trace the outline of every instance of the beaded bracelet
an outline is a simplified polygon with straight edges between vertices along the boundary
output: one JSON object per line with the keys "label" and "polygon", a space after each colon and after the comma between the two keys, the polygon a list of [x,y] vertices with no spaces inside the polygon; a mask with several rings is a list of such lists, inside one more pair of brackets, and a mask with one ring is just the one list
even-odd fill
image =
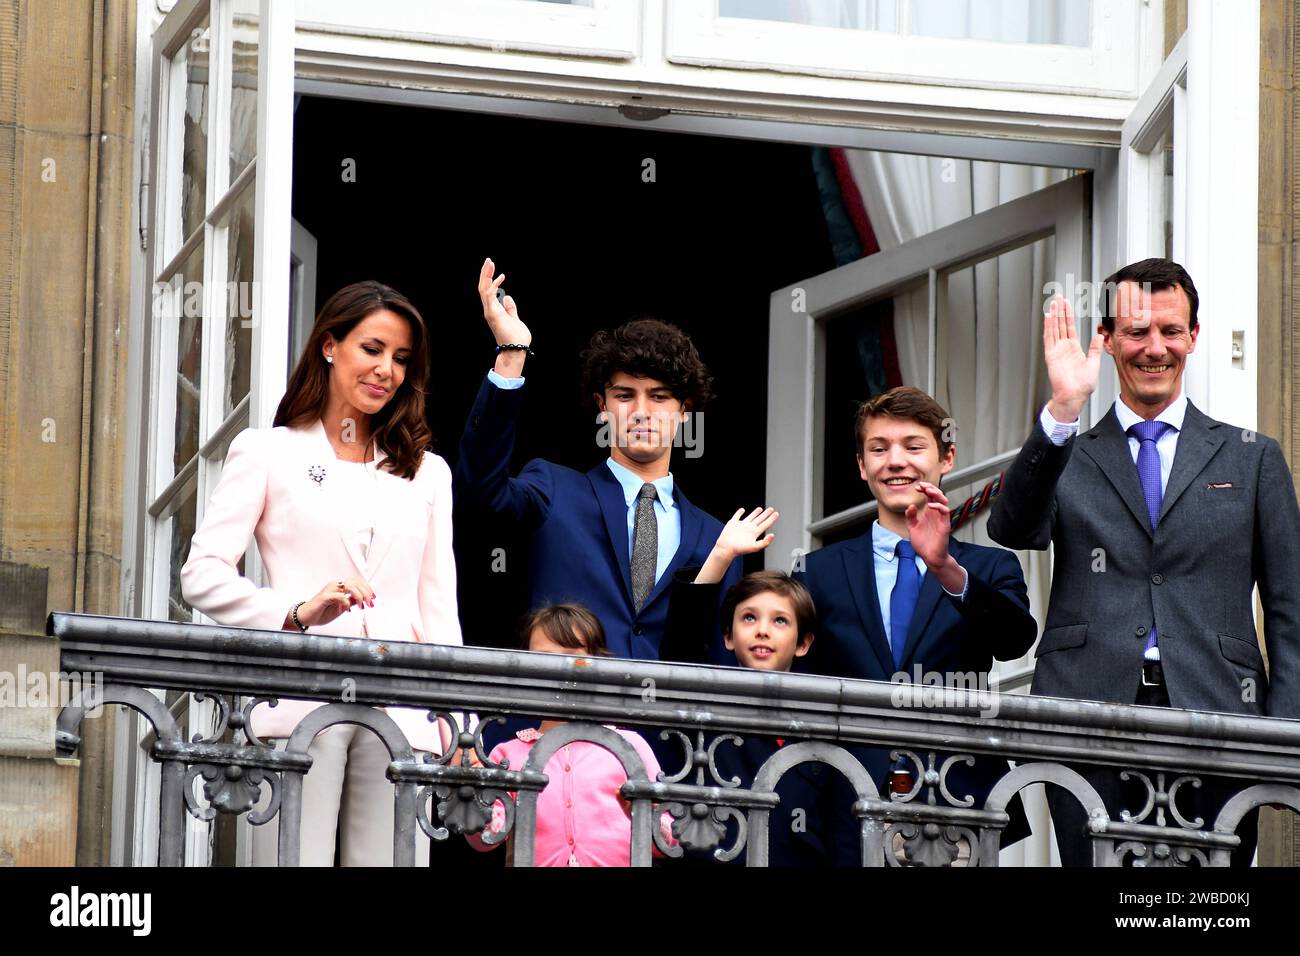
{"label": "beaded bracelet", "polygon": [[298,613],[299,608],[304,604],[308,602],[303,601],[293,605],[291,612],[291,618],[293,623],[299,628],[300,632],[306,632],[307,628],[300,620]]}
{"label": "beaded bracelet", "polygon": [[529,356],[534,356],[535,354],[527,345],[519,344],[500,344],[496,346],[496,353],[499,354],[504,351],[523,351]]}

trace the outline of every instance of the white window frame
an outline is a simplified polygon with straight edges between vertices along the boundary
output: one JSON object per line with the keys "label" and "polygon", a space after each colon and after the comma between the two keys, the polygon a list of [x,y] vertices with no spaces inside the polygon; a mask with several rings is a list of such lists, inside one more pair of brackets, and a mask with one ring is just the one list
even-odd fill
{"label": "white window frame", "polygon": [[[667,58],[674,63],[944,85],[1133,98],[1139,91],[1139,35],[1150,27],[1150,7],[1138,0],[1092,0],[1089,47],[955,39],[719,16],[717,0],[668,0]],[[899,24],[907,21],[907,0],[903,0]]]}
{"label": "white window frame", "polygon": [[639,54],[641,22],[641,0],[594,0],[592,7],[521,0],[442,0],[413,3],[403,0],[369,0],[365,4],[350,0],[297,0],[298,28],[313,31],[485,48],[495,52],[514,51],[630,61]]}
{"label": "white window frame", "polygon": [[[1118,166],[1118,264],[1124,264],[1164,254],[1163,215],[1164,167],[1160,144],[1172,140],[1174,152],[1174,179],[1172,201],[1172,255],[1175,261],[1185,262],[1186,178],[1187,150],[1186,122],[1188,55],[1188,39],[1186,34],[1178,40],[1122,127]],[[1104,358],[1097,388],[1089,402],[1094,421],[1101,418],[1120,391],[1113,361]],[[1189,365],[1185,374],[1191,392],[1194,373]],[[1095,319],[1099,320],[1102,302],[1097,299]]]}
{"label": "white window frame", "polygon": [[[288,303],[290,195],[292,170],[293,10],[273,0],[177,0],[163,18],[141,9],[137,24],[141,64],[137,72],[137,105],[144,120],[143,151],[136,163],[141,244],[133,256],[130,386],[124,545],[123,608],[139,618],[168,618],[171,516],[193,498],[197,526],[220,471],[230,439],[247,424],[268,425],[285,386],[289,334]],[[176,330],[171,317],[183,296],[170,292],[159,297],[164,307],[155,311],[155,283],[166,283],[196,248],[204,248],[202,348],[197,454],[178,468],[173,463]],[[118,726],[118,765],[127,769],[114,795],[112,860],[121,865],[152,863],[158,856],[157,766],[140,745],[146,736],[144,722],[134,715]],[[180,137],[186,77],[173,59],[206,15],[209,25],[205,206],[202,223],[191,236],[180,236],[180,170],[173,144]],[[227,231],[237,203],[253,199],[254,246],[252,344],[249,394],[225,413],[225,334],[227,318]],[[236,3],[260,5],[257,155],[230,183],[230,80]],[[186,814],[186,864],[208,864],[210,826]],[[192,732],[205,731],[212,724],[214,705],[189,699],[179,702],[179,712],[187,709]],[[259,571],[254,551],[247,566],[254,577]],[[263,315],[284,316],[281,322],[261,322]]]}
{"label": "white window frame", "polygon": [[[832,136],[846,130],[877,138],[865,147],[948,156],[966,155],[941,142],[979,137],[980,158],[1002,160],[987,153],[1001,143],[1028,142],[1052,148],[1117,147],[1121,125],[1137,95],[1106,95],[947,86],[900,77],[882,80],[677,62],[667,56],[668,0],[625,0],[625,11],[637,11],[635,57],[582,55],[557,49],[531,51],[501,40],[492,47],[474,41],[480,34],[443,38],[409,27],[405,35],[389,35],[369,23],[348,27],[360,15],[329,14],[342,0],[298,0],[301,17],[296,36],[299,90],[308,82],[337,87],[336,96],[365,97],[362,86],[407,94],[452,94],[506,102],[513,113],[543,104],[610,114],[616,122],[711,122],[730,118],[825,126]],[[1140,74],[1147,77],[1147,36],[1159,37],[1161,0],[1142,11]],[[513,22],[525,23],[532,7],[554,7],[516,0],[491,0],[509,5]],[[936,141],[926,145],[914,143],[919,135]],[[1009,44],[992,44],[1000,55]],[[348,4],[355,12],[368,6]]]}
{"label": "white window frame", "polygon": [[[826,324],[855,308],[919,288],[928,288],[929,316],[927,392],[933,395],[944,358],[938,345],[944,340],[944,276],[1050,235],[1055,237],[1055,277],[1068,287],[1070,276],[1091,276],[1092,224],[1089,176],[1078,175],[889,249],[772,292],[770,301],[769,348],[769,370],[766,496],[782,513],[773,544],[764,552],[767,566],[787,571],[793,556],[820,546],[822,536],[868,522],[876,509],[873,501],[829,515],[823,513],[824,462],[823,427],[824,423]],[[953,473],[945,482],[951,486],[977,481],[1004,468],[1016,449]]]}

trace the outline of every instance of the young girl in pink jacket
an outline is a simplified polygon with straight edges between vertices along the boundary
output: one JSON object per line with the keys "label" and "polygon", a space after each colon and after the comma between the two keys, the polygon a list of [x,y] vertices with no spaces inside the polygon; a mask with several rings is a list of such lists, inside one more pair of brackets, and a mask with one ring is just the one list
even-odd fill
{"label": "young girl in pink jacket", "polygon": [[[534,859],[536,866],[630,866],[631,842],[630,804],[619,792],[629,777],[619,759],[598,744],[578,741],[564,746],[549,758],[543,770],[550,782],[538,796],[536,811],[536,837]],[[521,629],[524,650],[595,657],[609,656],[602,626],[592,612],[580,604],[556,604],[531,613]],[[512,771],[523,768],[534,746],[548,730],[566,723],[559,720],[544,720],[537,729],[527,728],[490,751],[490,763],[499,764],[505,760]],[[652,782],[657,779],[661,769],[648,743],[636,732],[610,727],[631,744]],[[505,825],[505,807],[499,799],[494,805],[489,831],[497,834]],[[659,821],[664,838],[672,844],[671,817],[665,812]],[[491,850],[476,833],[469,840],[478,850]]]}

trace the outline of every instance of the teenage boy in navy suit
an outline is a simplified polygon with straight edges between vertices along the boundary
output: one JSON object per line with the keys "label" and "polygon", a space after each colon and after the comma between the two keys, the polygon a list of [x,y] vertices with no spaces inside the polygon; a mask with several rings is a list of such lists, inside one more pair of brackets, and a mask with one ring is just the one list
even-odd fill
{"label": "teenage boy in navy suit", "polygon": [[[651,319],[632,321],[611,332],[597,332],[583,357],[585,393],[592,394],[611,447],[609,457],[585,474],[538,458],[529,462],[515,478],[508,473],[518,416],[527,389],[522,374],[532,337],[511,296],[496,297],[505,275],[494,276],[494,263],[488,258],[482,266],[478,287],[485,317],[498,346],[496,363],[481,386],[461,441],[455,491],[517,521],[531,529],[532,607],[577,600],[592,610],[604,626],[611,654],[624,658],[659,659],[667,620],[673,571],[705,563],[723,524],[690,503],[669,470],[675,434],[687,414],[699,411],[711,396],[711,375],[688,337],[673,325]],[[725,570],[728,586],[740,577],[739,563]],[[719,640],[710,656],[720,663],[728,660]]]}
{"label": "teenage boy in navy suit", "polygon": [[[950,510],[937,482],[955,466],[956,447],[949,436],[950,417],[934,399],[919,389],[899,386],[862,404],[856,418],[859,472],[878,502],[878,518],[859,538],[823,547],[805,557],[806,566],[793,576],[807,586],[818,609],[817,639],[801,670],[841,677],[888,681],[901,672],[911,683],[918,668],[925,675],[987,674],[994,660],[1015,660],[1027,653],[1038,635],[1019,561],[1009,550],[960,542],[950,537]],[[974,767],[956,763],[948,775],[949,790],[959,798],[970,794],[981,807],[992,786],[1008,769],[1005,761],[978,755]],[[891,768],[886,750],[863,749],[857,754],[883,794]],[[1002,840],[1004,847],[1029,833],[1018,799],[1008,808],[1013,817]]]}

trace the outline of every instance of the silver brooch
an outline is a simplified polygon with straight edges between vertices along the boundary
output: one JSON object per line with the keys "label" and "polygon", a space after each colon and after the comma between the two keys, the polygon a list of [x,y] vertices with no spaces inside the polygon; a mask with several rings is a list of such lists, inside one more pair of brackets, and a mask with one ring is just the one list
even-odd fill
{"label": "silver brooch", "polygon": [[308,470],[308,474],[311,479],[316,482],[318,486],[322,483],[325,476],[325,470],[323,466],[319,465],[311,465]]}

